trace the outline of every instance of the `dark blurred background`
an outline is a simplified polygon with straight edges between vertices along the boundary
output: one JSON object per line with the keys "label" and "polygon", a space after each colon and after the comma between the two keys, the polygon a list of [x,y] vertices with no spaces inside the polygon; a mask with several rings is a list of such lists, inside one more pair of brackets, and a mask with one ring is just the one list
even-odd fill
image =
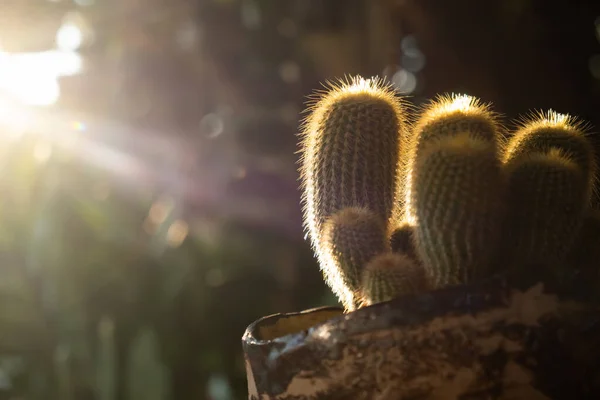
{"label": "dark blurred background", "polygon": [[0,0],[0,400],[155,400],[226,400],[247,398],[240,339],[247,325],[261,316],[337,303],[325,285],[301,226],[297,166],[297,130],[306,97],[324,81],[351,74],[384,76],[417,105],[440,92],[464,92],[491,102],[509,120],[539,108],[577,115],[600,128],[600,2],[532,0],[454,0]]}

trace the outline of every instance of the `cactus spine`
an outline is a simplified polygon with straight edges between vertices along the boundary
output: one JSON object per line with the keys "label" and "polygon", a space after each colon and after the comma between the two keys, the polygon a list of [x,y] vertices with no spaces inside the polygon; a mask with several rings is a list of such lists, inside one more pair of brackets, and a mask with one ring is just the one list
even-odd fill
{"label": "cactus spine", "polygon": [[475,99],[467,96],[444,97],[430,105],[417,123],[412,138],[408,182],[406,215],[416,222],[415,241],[417,252],[435,287],[466,282],[475,277],[485,276],[491,266],[496,243],[501,232],[505,183],[498,156],[499,128],[492,113]]}
{"label": "cactus spine", "polygon": [[427,278],[424,270],[410,258],[404,255],[397,253],[387,253],[375,257],[366,267],[363,272],[362,279],[363,294],[362,305],[369,305],[390,300],[403,295],[415,294],[427,289],[428,285]]}
{"label": "cactus spine", "polygon": [[396,185],[399,178],[399,156],[401,140],[405,127],[403,103],[395,95],[392,89],[377,79],[367,80],[356,78],[350,81],[331,86],[328,91],[315,101],[303,126],[301,149],[301,178],[303,189],[304,221],[327,282],[347,309],[352,309],[354,302],[352,291],[346,287],[342,269],[335,261],[332,250],[323,239],[323,224],[328,217],[347,207],[361,207],[371,211],[387,224],[392,215],[396,198]]}
{"label": "cactus spine", "polygon": [[506,237],[511,239],[507,244],[511,264],[520,264],[547,265],[561,263],[565,260],[578,234],[593,191],[594,169],[595,171],[593,148],[579,127],[570,117],[550,111],[525,123],[510,140],[504,158],[505,167],[508,174],[508,201],[510,212],[507,229]]}

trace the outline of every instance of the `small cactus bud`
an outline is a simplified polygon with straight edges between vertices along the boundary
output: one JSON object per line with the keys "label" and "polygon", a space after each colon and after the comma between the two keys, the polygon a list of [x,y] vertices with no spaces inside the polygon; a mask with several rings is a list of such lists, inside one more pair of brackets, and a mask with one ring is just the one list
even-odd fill
{"label": "small cactus bud", "polygon": [[416,294],[421,292],[427,290],[428,286],[427,278],[424,269],[407,256],[399,253],[386,253],[376,257],[368,264],[363,272],[362,281],[363,305],[369,305],[390,300],[405,295]]}
{"label": "small cactus bud", "polygon": [[358,291],[360,287],[360,277],[367,263],[375,256],[390,251],[386,238],[385,226],[382,220],[374,213],[366,209],[353,207],[341,210],[326,220],[324,228],[323,242],[326,248],[332,255],[335,265],[338,269],[344,283],[348,287],[354,292]]}
{"label": "small cactus bud", "polygon": [[414,233],[415,227],[405,222],[398,227],[393,231],[390,237],[390,242],[391,248],[393,252],[405,254],[414,260],[417,260],[418,256],[417,258],[414,242]]}

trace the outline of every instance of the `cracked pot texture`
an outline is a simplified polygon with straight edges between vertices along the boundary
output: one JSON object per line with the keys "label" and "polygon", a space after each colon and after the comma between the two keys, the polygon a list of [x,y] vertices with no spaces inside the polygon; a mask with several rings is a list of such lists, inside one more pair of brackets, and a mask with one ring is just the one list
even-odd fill
{"label": "cracked pot texture", "polygon": [[505,277],[498,277],[483,283],[452,287],[428,293],[400,298],[344,314],[342,309],[327,307],[290,314],[280,314],[262,318],[249,326],[243,337],[250,400],[283,399],[289,400],[312,399],[395,399],[524,399],[600,399],[600,307],[582,296],[562,293],[543,281],[517,286],[511,285]]}

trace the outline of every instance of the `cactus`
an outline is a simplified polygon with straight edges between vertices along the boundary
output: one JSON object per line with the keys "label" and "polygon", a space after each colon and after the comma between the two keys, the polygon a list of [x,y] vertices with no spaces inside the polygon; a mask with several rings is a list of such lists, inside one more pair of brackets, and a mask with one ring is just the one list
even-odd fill
{"label": "cactus", "polygon": [[484,276],[489,272],[494,254],[494,246],[500,237],[503,212],[504,179],[499,161],[495,156],[494,147],[487,141],[464,134],[443,139],[427,147],[415,165],[413,180],[414,188],[412,202],[417,223],[415,233],[415,241],[418,255],[432,277],[435,287],[468,282],[472,278]]}
{"label": "cactus", "polygon": [[360,77],[331,86],[328,91],[317,99],[311,107],[311,112],[303,124],[301,148],[301,178],[303,190],[304,219],[306,227],[327,282],[346,307],[352,309],[353,294],[344,284],[344,278],[340,268],[333,259],[330,249],[323,245],[322,230],[325,220],[336,212],[348,207],[362,207],[371,211],[387,224],[392,215],[396,198],[396,186],[399,179],[399,153],[405,122],[403,102],[396,96],[391,88],[378,79],[365,80]]}
{"label": "cactus", "polygon": [[412,132],[408,137],[403,148],[402,162],[403,172],[401,176],[405,179],[398,187],[401,192],[398,196],[404,200],[404,218],[410,223],[414,223],[415,218],[411,204],[413,180],[413,169],[419,155],[430,143],[442,138],[468,132],[469,136],[490,142],[493,146],[495,151],[502,146],[502,133],[497,116],[488,105],[483,103],[479,99],[467,95],[454,94],[439,96],[425,107],[414,124]]}
{"label": "cactus", "polygon": [[415,126],[409,157],[406,208],[407,218],[416,222],[415,239],[417,253],[431,277],[434,287],[464,283],[477,276],[484,276],[490,269],[496,243],[501,232],[501,223],[503,216],[503,200],[505,182],[497,155],[500,142],[500,130],[493,113],[476,99],[468,96],[441,97],[426,109]]}
{"label": "cactus", "polygon": [[390,240],[391,250],[396,253],[404,254],[410,257],[414,260],[418,259],[415,248],[414,241],[414,233],[415,227],[407,222],[403,222],[395,229],[394,229],[390,236]]}
{"label": "cactus", "polygon": [[[596,254],[592,249],[600,239],[600,218],[588,207],[594,188],[596,167],[592,148],[584,133],[583,125],[571,118],[551,111],[524,123],[507,144],[497,115],[478,99],[464,95],[441,96],[429,104],[412,124],[410,134],[406,133],[405,104],[379,79],[367,80],[358,77],[332,86],[315,100],[303,125],[301,151],[304,223],[326,280],[348,311],[403,295],[486,277],[496,272],[496,267],[513,265],[521,268],[551,262],[561,263],[561,269],[549,269],[553,277],[575,284],[583,278],[589,280],[593,289],[600,287],[598,265],[583,253]],[[571,272],[564,265],[582,264]],[[536,275],[541,271],[531,268]]]}
{"label": "cactus", "polygon": [[387,241],[384,222],[374,213],[367,209],[353,207],[343,209],[326,220],[323,231],[323,242],[332,254],[336,264],[341,270],[346,284],[352,292],[357,292],[360,288],[360,276],[367,263],[376,255],[390,251]]}
{"label": "cactus", "polygon": [[534,153],[510,163],[507,167],[509,182],[508,186],[509,222],[505,236],[509,243],[508,248],[512,257],[509,263],[514,264],[548,265],[562,262],[572,246],[580,228],[586,204],[585,191],[586,184],[583,171],[573,160],[559,150],[554,149],[546,153]]}
{"label": "cactus", "polygon": [[536,152],[547,152],[553,148],[560,149],[574,161],[582,170],[587,183],[587,196],[591,196],[591,192],[594,190],[596,167],[594,149],[587,136],[585,124],[567,114],[563,114],[550,110],[545,113],[539,112],[522,121],[516,132],[509,141],[504,152],[503,162],[507,164],[524,155]]}
{"label": "cactus", "polygon": [[362,305],[367,306],[376,303],[387,301],[403,295],[415,294],[423,291],[428,288],[428,283],[426,274],[424,269],[410,258],[404,255],[397,253],[386,253],[376,257],[367,264],[362,275]]}
{"label": "cactus", "polygon": [[510,265],[523,264],[542,266],[555,265],[563,263],[572,247],[580,229],[593,191],[595,166],[592,146],[577,124],[569,117],[551,111],[523,124],[510,140],[504,158],[504,163],[508,178],[508,203],[510,211],[505,237],[507,238],[506,248]]}

